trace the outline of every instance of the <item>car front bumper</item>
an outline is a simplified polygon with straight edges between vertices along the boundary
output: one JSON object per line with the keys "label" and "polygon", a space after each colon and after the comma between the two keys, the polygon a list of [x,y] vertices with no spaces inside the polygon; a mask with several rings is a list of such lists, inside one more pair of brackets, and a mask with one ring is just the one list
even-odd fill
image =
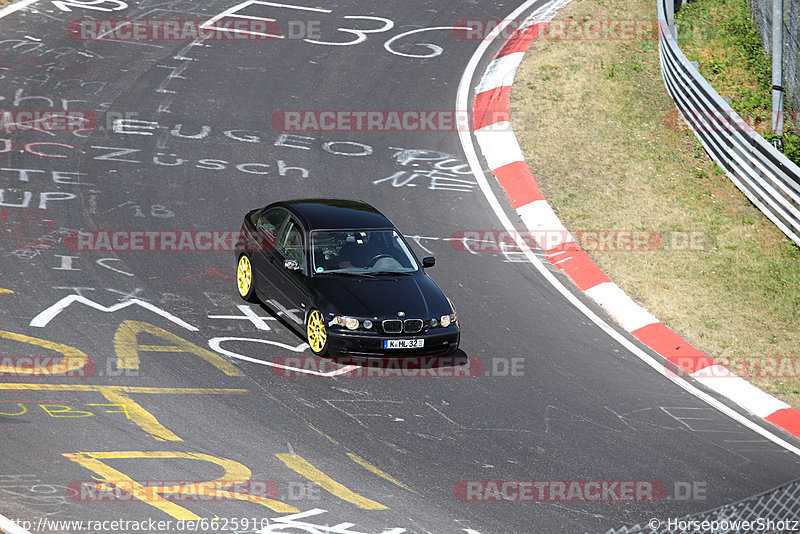
{"label": "car front bumper", "polygon": [[[460,328],[451,325],[447,328],[442,328],[415,335],[397,335],[391,336],[328,329],[328,349],[331,355],[374,356],[393,358],[428,356],[440,356],[453,354],[457,350],[460,340]],[[388,339],[424,339],[424,346],[420,348],[384,349],[383,342]]]}

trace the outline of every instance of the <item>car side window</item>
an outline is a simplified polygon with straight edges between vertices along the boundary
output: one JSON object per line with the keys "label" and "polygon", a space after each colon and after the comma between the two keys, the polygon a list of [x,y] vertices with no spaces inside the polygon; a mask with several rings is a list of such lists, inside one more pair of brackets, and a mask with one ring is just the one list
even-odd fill
{"label": "car side window", "polygon": [[293,259],[302,265],[304,258],[304,252],[302,231],[295,221],[290,220],[286,225],[280,237],[279,242],[281,251],[287,259]]}
{"label": "car side window", "polygon": [[267,211],[262,214],[258,222],[258,228],[266,233],[272,240],[276,239],[277,234],[288,214],[283,208],[274,208]]}

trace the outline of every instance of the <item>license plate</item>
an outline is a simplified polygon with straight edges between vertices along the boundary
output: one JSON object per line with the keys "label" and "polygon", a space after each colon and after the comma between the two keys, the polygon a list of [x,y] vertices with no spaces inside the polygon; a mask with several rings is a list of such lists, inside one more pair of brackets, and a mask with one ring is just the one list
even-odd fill
{"label": "license plate", "polygon": [[420,348],[424,347],[424,339],[400,339],[398,340],[384,340],[383,344],[383,348],[388,349],[401,349]]}

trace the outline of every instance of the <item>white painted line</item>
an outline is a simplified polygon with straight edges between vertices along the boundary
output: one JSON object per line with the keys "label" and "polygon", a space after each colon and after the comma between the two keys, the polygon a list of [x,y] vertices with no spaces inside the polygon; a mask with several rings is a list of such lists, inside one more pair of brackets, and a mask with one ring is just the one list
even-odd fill
{"label": "white painted line", "polygon": [[2,515],[0,515],[0,531],[1,531],[7,534],[31,534],[29,531],[21,527],[14,522]]}
{"label": "white painted line", "polygon": [[107,307],[97,303],[85,297],[78,295],[68,295],[41,312],[30,321],[29,326],[41,328],[47,326],[49,322],[67,308],[73,303],[80,303],[102,312],[107,313],[112,313],[130,306],[136,305],[155,313],[180,326],[189,331],[199,331],[199,329],[166,311],[154,305],[136,298],[132,298]]}
{"label": "white painted line", "polygon": [[271,329],[266,322],[268,320],[278,320],[273,317],[262,317],[253,311],[249,305],[237,305],[237,308],[241,311],[242,315],[207,315],[208,318],[213,319],[240,320],[248,320],[257,329],[263,331],[270,331]]}
{"label": "white painted line", "polygon": [[256,20],[268,22],[277,22],[277,19],[271,18],[246,15],[230,14],[232,15],[227,15],[230,17]]}
{"label": "white painted line", "polygon": [[21,0],[11,4],[1,9],[0,10],[0,18],[4,17],[15,12],[20,10],[34,3],[39,0]]}
{"label": "white painted line", "polygon": [[501,121],[496,123],[488,125],[476,131],[475,134],[490,168],[494,170],[507,164],[520,161],[524,161],[524,156],[519,146],[515,135],[511,127],[511,123],[507,121]]}
{"label": "white painted line", "polygon": [[233,28],[227,28],[223,26],[216,26],[212,25],[214,21],[208,21],[201,26],[202,29],[223,31],[225,32],[242,34],[251,35],[268,38],[284,39],[286,37],[278,34],[273,34]]}
{"label": "white painted line", "polygon": [[478,94],[505,86],[511,86],[514,80],[516,71],[524,56],[524,52],[517,52],[497,58],[490,63],[485,75],[477,87],[476,91]]}
{"label": "white painted line", "polygon": [[732,375],[730,371],[720,365],[715,365],[691,374],[695,379],[710,389],[728,398],[757,416],[763,418],[779,410],[792,407],[790,405],[766,393],[740,377]]}
{"label": "white painted line", "polygon": [[642,307],[636,303],[616,284],[612,282],[605,282],[584,291],[588,295],[610,313],[621,325],[626,331],[631,332],[650,324],[658,323],[659,320]]}
{"label": "white painted line", "polygon": [[31,534],[29,531],[21,527],[14,522],[2,515],[0,515],[0,531],[4,532],[7,534]]}
{"label": "white painted line", "polygon": [[240,33],[260,36],[265,37],[284,38],[284,36],[251,31],[214,26],[215,23],[224,18],[231,17],[245,19],[249,18],[255,20],[275,20],[261,17],[244,15],[237,15],[236,12],[252,5],[262,5],[271,7],[284,8],[319,13],[331,13],[332,11],[328,9],[299,6],[255,0],[246,0],[227,9],[207,20],[200,25],[200,29],[213,29],[227,31],[234,33]]}
{"label": "white painted line", "polygon": [[293,352],[304,352],[309,346],[306,342],[297,346],[293,346],[270,340],[254,338],[230,337],[217,337],[209,340],[208,344],[211,349],[229,357],[249,362],[285,370],[286,371],[306,374],[323,377],[334,377],[351,371],[359,367],[355,365],[349,365],[333,371],[327,372],[321,372],[284,365],[265,360],[245,356],[222,348],[221,343],[231,341],[242,341],[253,342],[277,346]]}
{"label": "white painted line", "polygon": [[258,0],[253,0],[248,2],[244,2],[247,4],[257,4],[266,6],[283,8],[296,10],[313,12],[320,13],[329,13],[333,12],[329,9],[305,6],[301,6],[289,4],[278,3],[266,1]]}
{"label": "white painted line", "polygon": [[[401,33],[394,36],[384,42],[384,49],[390,53],[401,57],[418,58],[426,58],[435,57],[441,53],[442,49],[437,45],[428,44],[424,45],[428,47],[433,51],[428,54],[411,54],[398,51],[393,48],[394,43],[409,36],[424,32],[437,31],[443,31],[470,30],[470,27],[444,26],[421,28]],[[361,33],[374,33],[378,31],[385,31],[390,28],[385,28],[378,30],[360,30]],[[380,20],[380,17],[368,17],[375,20]],[[354,31],[348,28],[348,31],[352,33]],[[367,18],[365,17],[357,17],[360,18]]]}
{"label": "white painted line", "polygon": [[[523,251],[527,259],[547,282],[600,329],[654,370],[678,386],[737,422],[796,455],[800,456],[800,449],[767,429],[762,427],[730,407],[686,381],[671,375],[663,364],[638,347],[635,343],[609,325],[589,308],[551,273],[538,258],[528,251]],[[466,156],[475,178],[488,203],[505,229],[517,238],[518,246],[522,247],[521,238],[503,209],[493,191],[483,170],[469,131],[459,131],[459,137]],[[481,59],[496,36],[506,29],[508,22],[518,17],[539,0],[528,0],[506,17],[477,48],[464,71],[458,89],[455,110],[469,109],[471,82]],[[536,10],[529,18],[537,17],[544,20],[547,12],[551,18],[558,9],[568,4],[570,0],[555,0],[543,8]]]}

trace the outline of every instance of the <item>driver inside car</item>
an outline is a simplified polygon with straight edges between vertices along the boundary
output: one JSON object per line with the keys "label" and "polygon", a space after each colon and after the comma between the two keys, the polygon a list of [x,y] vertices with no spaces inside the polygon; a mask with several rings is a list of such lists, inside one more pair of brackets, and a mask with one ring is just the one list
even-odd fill
{"label": "driver inside car", "polygon": [[370,236],[368,232],[362,231],[356,231],[352,236],[348,235],[346,241],[339,255],[340,259],[339,264],[339,268],[343,269],[348,268],[368,268],[371,260],[378,253],[374,243],[370,243]]}

